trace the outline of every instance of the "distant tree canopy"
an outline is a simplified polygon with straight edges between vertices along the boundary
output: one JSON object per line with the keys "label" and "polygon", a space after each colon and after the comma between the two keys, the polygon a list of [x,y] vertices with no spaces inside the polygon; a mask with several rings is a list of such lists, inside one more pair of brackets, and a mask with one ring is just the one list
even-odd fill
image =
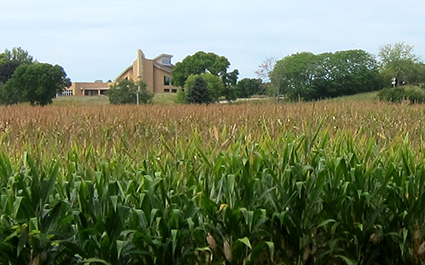
{"label": "distant tree canopy", "polygon": [[18,67],[17,67],[12,76],[7,82],[5,86],[0,90],[0,103],[7,105],[25,102],[28,102],[32,105],[39,105],[43,106],[52,103],[52,99],[56,96],[57,93],[61,93],[63,90],[71,85],[70,79],[66,75],[65,71],[61,66],[44,63],[34,63],[32,64],[22,64]]}
{"label": "distant tree canopy", "polygon": [[8,62],[26,63],[30,63],[33,62],[34,58],[30,55],[29,56],[29,52],[25,50],[20,47],[15,47],[10,50],[6,49],[5,50],[1,55],[0,53],[0,64],[2,64]]}
{"label": "distant tree canopy", "polygon": [[34,62],[33,57],[29,55],[28,51],[24,50],[20,47],[15,47],[10,50],[6,49],[5,50],[4,52],[0,54],[0,82],[6,83],[12,76],[14,72],[18,67],[19,65],[27,63],[32,63]]}
{"label": "distant tree canopy", "polygon": [[222,77],[227,73],[227,68],[231,65],[227,58],[223,56],[219,56],[213,53],[208,53],[200,51],[192,55],[188,56],[181,62],[176,63],[176,64],[172,71],[172,82],[174,86],[184,87],[186,81],[190,75],[197,75],[205,73],[210,73],[217,76]]}
{"label": "distant tree canopy", "polygon": [[380,74],[377,61],[375,60],[374,56],[362,50],[350,50],[348,51],[341,51],[334,53],[325,53],[316,55],[307,52],[299,53],[288,56],[277,62],[273,70],[270,74],[271,82],[278,92],[285,95],[289,100],[311,100],[335,97],[345,95],[350,95],[363,92],[377,90],[381,88]]}
{"label": "distant tree canopy", "polygon": [[254,95],[264,95],[266,92],[264,84],[263,84],[261,79],[247,78],[245,78],[240,80],[237,84],[236,89],[237,97],[240,98],[248,98]]}
{"label": "distant tree canopy", "polygon": [[[176,64],[172,71],[172,84],[184,88],[189,86],[185,84],[191,76],[197,76],[205,74],[209,74],[218,77],[221,81],[224,87],[217,87],[217,89],[211,89],[212,85],[207,85],[210,88],[212,100],[217,101],[219,97],[223,96],[230,100],[234,97],[232,88],[236,85],[239,73],[240,72],[236,69],[231,72],[227,72],[230,63],[226,57],[217,55],[213,53],[208,53],[200,51],[193,55],[187,56],[183,61]],[[211,80],[214,82],[213,86],[216,86],[216,79],[214,79],[204,75],[203,78],[208,84]]]}
{"label": "distant tree canopy", "polygon": [[421,60],[419,56],[415,55],[413,52],[414,47],[406,44],[402,42],[398,43],[390,44],[380,47],[380,50],[378,56],[385,83],[390,85],[390,78],[397,78],[398,83],[402,84],[417,83],[425,81],[425,66]]}
{"label": "distant tree canopy", "polygon": [[137,92],[139,95],[139,103],[146,104],[151,102],[153,98],[153,93],[146,90],[146,83],[142,81],[135,82],[132,80],[128,80],[124,79],[115,84],[111,86],[108,92],[109,100],[111,104],[137,104]]}

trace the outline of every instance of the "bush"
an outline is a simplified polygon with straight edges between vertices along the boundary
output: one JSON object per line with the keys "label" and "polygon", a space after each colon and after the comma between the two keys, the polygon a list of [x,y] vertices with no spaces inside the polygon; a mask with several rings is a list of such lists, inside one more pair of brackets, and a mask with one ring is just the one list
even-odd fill
{"label": "bush", "polygon": [[411,86],[413,87],[408,87],[405,89],[407,98],[412,104],[415,103],[424,103],[425,101],[425,90],[421,88],[416,86]]}
{"label": "bush", "polygon": [[187,92],[185,90],[181,89],[177,91],[177,97],[175,102],[178,104],[186,104],[187,102]]}
{"label": "bush", "polygon": [[411,104],[417,103],[421,103],[425,102],[425,90],[419,87],[415,86],[410,86],[412,87],[406,87],[386,88],[381,90],[378,94],[378,99],[382,101],[386,101],[396,103],[400,103],[404,100],[408,100]]}
{"label": "bush", "polygon": [[146,104],[151,103],[154,95],[150,92],[146,90],[146,84],[142,81],[135,82],[131,80],[123,80],[118,83],[114,84],[108,91],[109,100],[111,104],[137,104],[137,91],[140,86],[139,97],[139,103]]}
{"label": "bush", "polygon": [[404,88],[400,87],[395,87],[397,88],[386,88],[381,90],[378,94],[378,99],[382,101],[386,101],[396,103],[400,103],[405,97],[405,93]]}

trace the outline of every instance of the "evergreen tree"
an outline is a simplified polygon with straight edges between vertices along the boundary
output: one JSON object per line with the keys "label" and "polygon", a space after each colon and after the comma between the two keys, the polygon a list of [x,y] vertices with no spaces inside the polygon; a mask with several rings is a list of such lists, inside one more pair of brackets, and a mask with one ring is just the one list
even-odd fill
{"label": "evergreen tree", "polygon": [[201,104],[208,104],[212,102],[212,98],[206,81],[201,77],[197,77],[194,81],[192,86],[189,89],[187,93],[187,101],[188,103]]}

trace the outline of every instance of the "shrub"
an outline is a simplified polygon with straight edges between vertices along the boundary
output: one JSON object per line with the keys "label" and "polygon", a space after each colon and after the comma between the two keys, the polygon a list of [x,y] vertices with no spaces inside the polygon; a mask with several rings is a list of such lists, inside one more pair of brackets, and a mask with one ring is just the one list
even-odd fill
{"label": "shrub", "polygon": [[141,81],[137,82],[130,80],[122,80],[112,86],[108,92],[109,100],[111,104],[137,104],[137,93],[140,86],[139,97],[139,102],[144,104],[151,103],[154,94],[146,90],[146,83]]}
{"label": "shrub", "polygon": [[175,102],[179,104],[186,104],[187,102],[187,92],[185,90],[181,89],[179,91],[178,89],[177,96]]}
{"label": "shrub", "polygon": [[419,87],[415,86],[410,86],[412,87],[402,87],[390,88],[386,88],[382,90],[378,93],[378,99],[382,101],[386,101],[395,103],[399,103],[403,100],[407,100],[412,104],[417,103],[421,103],[425,102],[425,90]]}
{"label": "shrub", "polygon": [[421,103],[425,102],[425,90],[419,87],[415,86],[410,86],[412,87],[408,87],[405,89],[406,97],[411,103]]}

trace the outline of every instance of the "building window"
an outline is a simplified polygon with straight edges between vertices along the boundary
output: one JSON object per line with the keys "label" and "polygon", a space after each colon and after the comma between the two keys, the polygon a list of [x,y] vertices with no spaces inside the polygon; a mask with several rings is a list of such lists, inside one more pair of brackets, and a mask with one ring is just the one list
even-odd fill
{"label": "building window", "polygon": [[169,93],[170,91],[170,89],[164,89],[164,92]]}
{"label": "building window", "polygon": [[177,93],[177,89],[172,89],[172,93]]}
{"label": "building window", "polygon": [[170,84],[170,78],[168,76],[164,76],[164,85],[169,86]]}
{"label": "building window", "polygon": [[162,59],[162,64],[165,65],[171,65],[171,59],[166,57],[165,57],[163,58]]}

